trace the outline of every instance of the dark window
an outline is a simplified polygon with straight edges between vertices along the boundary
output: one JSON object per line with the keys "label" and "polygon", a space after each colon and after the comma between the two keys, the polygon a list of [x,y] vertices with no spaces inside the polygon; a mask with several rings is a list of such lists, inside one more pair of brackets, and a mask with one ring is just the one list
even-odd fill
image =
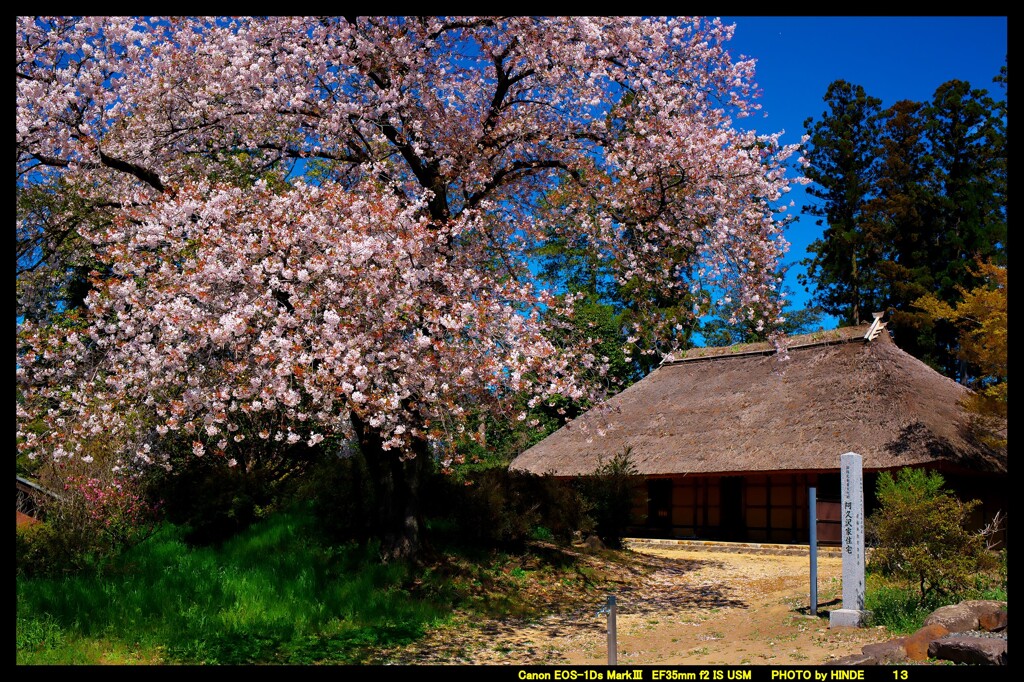
{"label": "dark window", "polygon": [[668,529],[672,524],[672,479],[649,479],[648,484],[648,526]]}

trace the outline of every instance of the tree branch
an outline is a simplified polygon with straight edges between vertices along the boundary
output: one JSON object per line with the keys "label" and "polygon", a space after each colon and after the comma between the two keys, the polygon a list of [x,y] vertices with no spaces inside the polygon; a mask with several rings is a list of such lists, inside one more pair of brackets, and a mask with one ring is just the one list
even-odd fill
{"label": "tree branch", "polygon": [[130,174],[138,179],[151,186],[160,192],[165,192],[166,188],[161,181],[159,175],[152,171],[141,166],[115,158],[109,156],[97,147],[97,151],[102,164],[110,168]]}

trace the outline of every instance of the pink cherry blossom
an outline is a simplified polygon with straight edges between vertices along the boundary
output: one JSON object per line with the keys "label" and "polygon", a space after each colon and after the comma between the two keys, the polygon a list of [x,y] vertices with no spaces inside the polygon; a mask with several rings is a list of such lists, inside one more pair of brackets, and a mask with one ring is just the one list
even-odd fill
{"label": "pink cherry blossom", "polygon": [[[60,184],[93,219],[73,223],[108,272],[97,276],[71,333],[26,320],[18,331],[19,447],[30,455],[68,456],[67,445],[99,436],[159,464],[168,460],[162,442],[188,434],[195,457],[216,445],[232,467],[252,445],[314,447],[330,436],[354,437],[354,424],[378,435],[381,448],[410,455],[449,446],[481,412],[507,410],[514,396],[600,400],[602,387],[584,383],[580,369],[599,365],[588,342],[557,341],[553,320],[572,314],[573,301],[536,283],[527,255],[552,234],[572,237],[614,263],[616,277],[668,298],[710,290],[760,326],[772,323],[781,307],[777,266],[786,246],[776,208],[792,182],[784,164],[796,148],[779,145],[778,135],[744,132],[734,122],[757,111],[753,59],[734,60],[727,49],[733,28],[705,18],[573,17],[361,17],[357,19],[278,17],[224,19],[100,17],[17,18],[16,140],[19,183]],[[657,337],[666,344],[633,352],[666,352],[688,318],[651,319],[628,340]],[[26,285],[19,306],[45,293]],[[35,418],[45,419],[45,430],[25,428]]]}

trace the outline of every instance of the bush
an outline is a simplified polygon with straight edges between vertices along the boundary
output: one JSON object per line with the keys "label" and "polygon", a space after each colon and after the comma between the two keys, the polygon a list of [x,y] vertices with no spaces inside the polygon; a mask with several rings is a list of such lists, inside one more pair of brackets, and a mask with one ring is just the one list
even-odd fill
{"label": "bush", "polygon": [[631,449],[627,447],[624,451],[615,455],[612,460],[599,466],[592,475],[580,478],[578,482],[585,500],[587,500],[594,526],[594,531],[607,547],[619,548],[631,521],[633,491],[640,480],[635,466],[631,460]]}
{"label": "bush", "polygon": [[180,465],[165,476],[157,489],[160,496],[167,500],[166,509],[169,520],[176,524],[187,526],[186,540],[193,545],[210,545],[222,542],[247,528],[259,518],[258,507],[268,501],[243,472],[230,471],[199,461]]}
{"label": "bush", "polygon": [[871,525],[878,545],[871,555],[871,566],[882,574],[916,585],[923,603],[934,593],[941,595],[962,593],[976,587],[976,575],[992,568],[990,554],[985,550],[983,537],[967,530],[967,519],[978,501],[962,502],[943,488],[944,480],[939,473],[906,468],[899,471],[895,478],[888,472],[880,473],[877,483],[877,495],[880,506],[873,516]]}
{"label": "bush", "polygon": [[529,493],[529,482],[503,468],[495,468],[480,473],[461,486],[453,480],[448,500],[457,504],[451,515],[464,537],[481,544],[495,545],[519,545],[525,541],[536,526],[541,525],[541,503],[537,496]]}
{"label": "bush", "polygon": [[426,495],[425,506],[434,528],[444,528],[462,544],[471,543],[484,546],[520,547],[529,540],[553,541],[568,544],[578,531],[588,532],[593,526],[588,513],[588,505],[572,481],[508,470],[504,465],[483,470],[477,470],[463,477],[439,474],[425,487]]}
{"label": "bush", "polygon": [[292,502],[295,488],[310,464],[312,455],[306,453],[309,448],[297,448],[291,461],[279,452],[266,453],[254,447],[247,455],[248,462],[230,466],[222,458],[211,456],[199,458],[177,454],[172,458],[173,467],[161,475],[151,488],[153,496],[165,500],[165,514],[173,523],[189,527],[185,540],[193,545],[206,546],[219,544],[243,531],[272,512],[286,507]]}
{"label": "bush", "polygon": [[59,528],[51,523],[41,523],[21,527],[16,529],[16,574],[30,577],[45,576],[52,576],[77,573],[91,564],[95,557],[94,550],[96,546],[95,537],[92,532],[72,527]]}
{"label": "bush", "polygon": [[465,477],[438,475],[432,484],[425,487],[429,492],[428,513],[435,519],[443,518],[450,522],[449,529],[462,540],[484,545],[517,546],[528,540],[550,540],[568,545],[577,534],[596,533],[608,547],[619,548],[631,519],[633,491],[639,479],[628,449],[596,469],[593,474],[572,479],[559,479],[552,475],[538,475],[509,470],[504,466],[475,471]]}
{"label": "bush", "polygon": [[875,624],[884,626],[891,633],[912,633],[921,628],[926,618],[936,609],[949,603],[955,603],[955,599],[941,599],[933,592],[926,600],[922,600],[917,589],[883,584],[869,590],[866,596],[865,607],[872,613],[872,620]]}
{"label": "bush", "polygon": [[37,499],[45,523],[18,529],[17,542],[18,572],[27,575],[48,575],[74,573],[90,565],[95,565],[150,536],[155,529],[158,518],[157,509],[144,498],[144,479],[123,468],[114,468],[109,462],[81,458],[53,464],[39,471],[41,484],[52,493]]}
{"label": "bush", "polygon": [[72,476],[66,479],[64,495],[80,498],[89,521],[105,534],[113,546],[132,546],[152,534],[157,517],[158,505],[147,502],[139,482],[128,477],[105,475],[95,476]]}

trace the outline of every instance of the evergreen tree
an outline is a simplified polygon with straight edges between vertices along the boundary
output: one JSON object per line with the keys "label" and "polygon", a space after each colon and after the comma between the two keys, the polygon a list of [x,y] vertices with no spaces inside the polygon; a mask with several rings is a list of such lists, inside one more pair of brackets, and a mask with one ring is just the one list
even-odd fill
{"label": "evergreen tree", "polygon": [[958,358],[959,335],[952,325],[924,314],[910,304],[926,294],[951,304],[961,299],[963,291],[981,284],[972,266],[975,259],[997,257],[1005,243],[1005,122],[996,103],[984,90],[972,89],[968,83],[953,80],[938,87],[930,104],[901,102],[886,111],[875,203],[876,231],[889,246],[890,254],[880,265],[882,277],[889,283],[891,295],[886,307],[893,311],[891,328],[904,349],[952,377],[966,382],[965,367]]}
{"label": "evergreen tree", "polygon": [[810,142],[805,154],[810,164],[805,175],[814,182],[806,191],[821,202],[803,207],[805,213],[818,217],[817,224],[824,227],[822,236],[807,248],[814,255],[802,261],[807,273],[798,280],[804,285],[815,284],[814,300],[826,313],[839,316],[848,326],[858,324],[864,316],[879,309],[878,287],[875,276],[880,244],[865,232],[864,208],[873,195],[880,107],[882,101],[866,94],[862,86],[838,80],[828,86],[824,99],[828,107],[816,123],[809,117],[805,123]]}
{"label": "evergreen tree", "polygon": [[885,283],[885,296],[877,309],[891,312],[889,327],[906,351],[934,366],[939,366],[934,321],[908,304],[934,290],[934,245],[939,238],[935,230],[938,200],[931,183],[934,164],[930,151],[925,104],[902,99],[883,112],[878,148],[877,172],[873,197],[866,208],[867,231],[873,235],[883,250],[883,256],[877,264],[879,276]]}
{"label": "evergreen tree", "polygon": [[[807,120],[810,194],[822,202],[803,209],[825,227],[822,237],[807,248],[812,255],[803,261],[808,273],[799,279],[826,313],[842,316],[844,325],[859,323],[869,312],[888,311],[892,322],[890,328],[902,348],[951,377],[968,384],[970,369],[959,352],[959,331],[948,321],[922,313],[913,303],[927,294],[954,306],[966,292],[983,284],[972,264],[979,260],[1005,261],[1006,246],[1006,104],[963,81],[952,80],[939,86],[930,102],[900,101],[881,112],[878,99],[867,96],[861,87],[836,80],[824,95],[829,107],[819,121]],[[1005,70],[994,80],[1005,85]]]}

